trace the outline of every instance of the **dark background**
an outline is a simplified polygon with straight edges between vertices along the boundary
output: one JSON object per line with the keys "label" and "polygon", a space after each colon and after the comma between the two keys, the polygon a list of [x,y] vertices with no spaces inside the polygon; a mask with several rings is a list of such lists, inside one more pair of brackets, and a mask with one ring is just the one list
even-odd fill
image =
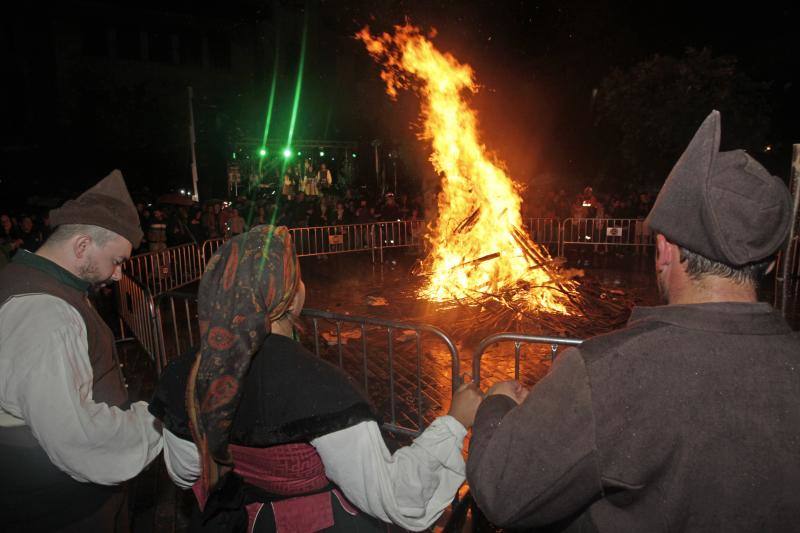
{"label": "dark background", "polygon": [[605,190],[657,188],[699,123],[712,108],[721,109],[723,121],[723,148],[744,147],[776,174],[787,176],[792,142],[799,142],[796,42],[797,6],[763,2],[736,9],[731,2],[537,1],[492,2],[418,1],[233,1],[208,4],[186,1],[66,2],[8,6],[0,24],[0,52],[5,76],[0,88],[0,203],[10,207],[33,195],[43,204],[81,191],[115,168],[121,168],[132,190],[154,194],[191,186],[187,86],[194,87],[201,199],[227,193],[226,168],[233,150],[251,155],[263,133],[270,83],[276,74],[276,95],[270,137],[281,140],[287,136],[304,26],[307,33],[305,68],[295,138],[356,142],[361,182],[374,183],[373,139],[381,139],[381,164],[390,169],[386,157],[393,149],[400,158],[400,189],[416,189],[433,181],[425,147],[415,139],[418,104],[414,94],[402,94],[396,103],[386,97],[378,68],[352,35],[366,24],[380,32],[408,18],[419,27],[438,29],[437,46],[474,67],[482,90],[471,99],[478,111],[484,140],[534,198],[539,191],[595,185]]}

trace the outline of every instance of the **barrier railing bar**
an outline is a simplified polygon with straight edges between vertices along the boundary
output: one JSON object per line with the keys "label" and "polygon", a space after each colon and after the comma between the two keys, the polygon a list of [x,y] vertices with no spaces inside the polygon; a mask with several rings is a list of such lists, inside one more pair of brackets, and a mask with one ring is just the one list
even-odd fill
{"label": "barrier railing bar", "polygon": [[[486,350],[493,345],[505,341],[522,342],[532,344],[545,344],[551,346],[551,357],[555,357],[555,348],[561,345],[568,346],[578,346],[582,344],[584,340],[545,336],[531,335],[518,333],[504,332],[491,335],[481,340],[475,350],[472,362],[473,379],[476,384],[480,384],[480,370],[482,357]],[[515,368],[515,378],[519,376],[518,372]]]}
{"label": "barrier railing bar", "polygon": [[178,336],[177,317],[175,310],[175,301],[174,297],[170,297],[169,299],[172,315],[172,321],[175,339],[176,347],[176,353],[179,354],[181,353],[180,341]]}
{"label": "barrier railing bar", "polygon": [[362,322],[360,326],[361,328],[362,350],[363,358],[362,358],[364,377],[364,392],[368,394],[368,354],[367,350],[366,329],[366,325]]}
{"label": "barrier railing bar", "polygon": [[422,371],[421,362],[421,338],[420,334],[417,330],[415,333],[416,341],[416,363],[417,391],[416,389],[417,397],[417,401],[418,427],[423,428],[422,405],[422,384],[421,375]]}
{"label": "barrier railing bar", "polygon": [[191,320],[189,306],[189,300],[185,298],[184,302],[186,321],[189,338],[189,345],[190,347],[194,346],[192,330],[191,324]]}
{"label": "barrier railing bar", "polygon": [[315,346],[315,354],[318,358],[320,356],[319,337],[319,329],[318,320],[315,316],[313,319],[314,338]]}
{"label": "barrier railing bar", "polygon": [[341,321],[336,321],[337,342],[337,346],[339,363],[339,367],[342,368],[343,366],[343,351],[341,339]]}
{"label": "barrier railing bar", "polygon": [[391,421],[392,424],[396,424],[396,410],[394,394],[395,388],[394,378],[393,351],[393,342],[392,327],[387,327],[388,353],[389,379],[389,386]]}

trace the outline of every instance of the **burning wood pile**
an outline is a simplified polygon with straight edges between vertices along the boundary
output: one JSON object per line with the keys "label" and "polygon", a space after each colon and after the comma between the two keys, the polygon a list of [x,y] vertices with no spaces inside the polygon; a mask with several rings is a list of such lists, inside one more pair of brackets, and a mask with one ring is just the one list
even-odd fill
{"label": "burning wood pile", "polygon": [[430,161],[442,178],[442,190],[438,199],[438,219],[429,229],[430,254],[420,263],[417,273],[426,277],[427,283],[418,294],[431,301],[446,302],[481,310],[477,325],[472,311],[463,322],[455,325],[456,333],[512,330],[585,336],[587,322],[606,329],[627,318],[628,302],[613,301],[602,288],[578,284],[572,271],[566,270],[522,230],[521,199],[516,185],[505,170],[505,166],[479,139],[477,115],[466,97],[478,89],[473,70],[450,54],[440,52],[419,29],[407,23],[395,28],[395,33],[373,36],[366,27],[357,34],[375,60],[383,65],[382,78],[392,99],[400,89],[411,89],[420,96],[422,132],[419,137],[431,144]]}

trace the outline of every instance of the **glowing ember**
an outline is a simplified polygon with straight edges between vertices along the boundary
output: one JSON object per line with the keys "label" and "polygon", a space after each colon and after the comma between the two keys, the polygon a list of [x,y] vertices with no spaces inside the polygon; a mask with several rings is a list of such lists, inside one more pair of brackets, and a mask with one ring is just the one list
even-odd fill
{"label": "glowing ember", "polygon": [[529,310],[535,309],[566,313],[571,307],[566,293],[573,289],[574,283],[560,279],[545,248],[538,248],[521,229],[520,198],[513,182],[503,169],[504,165],[489,153],[479,139],[477,116],[464,93],[474,93],[477,89],[473,69],[448,53],[441,53],[417,28],[407,24],[395,27],[394,36],[387,33],[373,37],[366,26],[355,36],[366,44],[368,52],[384,67],[381,76],[391,97],[396,97],[398,89],[413,88],[421,98],[421,116],[424,128],[419,137],[431,143],[432,149],[430,160],[437,172],[443,175],[442,192],[438,201],[439,215],[428,236],[433,249],[422,265],[422,272],[429,276],[429,283],[420,291],[423,297],[437,301],[453,299],[479,301],[487,295],[513,300]]}

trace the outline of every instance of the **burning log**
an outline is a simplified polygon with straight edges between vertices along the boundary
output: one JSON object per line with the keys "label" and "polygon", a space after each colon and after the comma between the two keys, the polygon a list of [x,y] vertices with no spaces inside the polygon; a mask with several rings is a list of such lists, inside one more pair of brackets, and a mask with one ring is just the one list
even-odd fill
{"label": "burning log", "polygon": [[466,232],[475,225],[478,219],[480,212],[480,208],[477,208],[465,219],[457,226],[453,232],[453,235]]}
{"label": "burning log", "polygon": [[543,254],[530,245],[527,237],[521,229],[513,225],[512,230],[512,236],[528,258],[533,258],[534,262],[544,263],[550,260],[543,255]]}
{"label": "burning log", "polygon": [[453,270],[467,266],[485,262],[500,257],[500,252],[494,252],[496,253],[489,254],[476,259],[460,263],[452,268]]}

